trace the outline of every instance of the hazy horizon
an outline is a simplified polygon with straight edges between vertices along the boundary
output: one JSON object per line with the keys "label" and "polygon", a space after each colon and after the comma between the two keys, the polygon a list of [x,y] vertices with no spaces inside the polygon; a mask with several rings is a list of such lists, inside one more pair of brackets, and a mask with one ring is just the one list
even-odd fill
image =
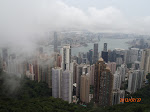
{"label": "hazy horizon", "polygon": [[[23,1],[18,0],[0,0],[0,12],[1,16],[0,21],[0,47],[6,46],[14,46],[14,45],[18,47],[22,46],[28,50],[32,47],[36,47],[33,42],[44,37],[49,36],[48,33],[52,31],[60,31],[65,29],[69,29],[86,30],[93,32],[97,32],[120,33],[131,33],[138,34],[149,35],[150,21],[150,17],[147,12],[146,7],[147,9],[148,0],[137,2],[135,0],[131,2],[128,0],[127,1],[123,0],[122,1],[116,0],[96,0],[92,1],[88,0],[87,1],[83,0],[80,1],[68,0],[21,0]],[[139,7],[141,4],[141,12]],[[143,14],[144,10],[146,12]]]}

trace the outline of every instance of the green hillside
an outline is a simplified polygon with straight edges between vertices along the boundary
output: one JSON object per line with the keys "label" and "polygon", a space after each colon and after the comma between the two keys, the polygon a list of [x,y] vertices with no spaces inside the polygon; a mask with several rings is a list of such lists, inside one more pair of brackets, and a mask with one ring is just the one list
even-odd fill
{"label": "green hillside", "polygon": [[0,76],[0,112],[150,112],[150,84],[145,87],[137,91],[135,94],[129,95],[129,97],[131,96],[134,98],[140,98],[142,99],[140,103],[128,103],[116,105],[109,107],[95,107],[93,103],[89,103],[86,108],[77,104],[67,104],[69,103],[60,99],[51,97],[51,90],[49,89],[47,84],[42,82],[39,83],[35,81],[32,81],[26,78],[22,79],[21,79],[14,75],[9,75],[5,73],[1,73]]}

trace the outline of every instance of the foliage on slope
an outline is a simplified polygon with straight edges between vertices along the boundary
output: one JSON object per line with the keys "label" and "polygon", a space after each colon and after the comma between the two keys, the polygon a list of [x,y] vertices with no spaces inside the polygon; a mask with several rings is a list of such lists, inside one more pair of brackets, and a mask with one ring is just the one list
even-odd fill
{"label": "foliage on slope", "polygon": [[[5,73],[1,73],[0,76],[0,111],[5,112],[34,112],[83,112],[150,112],[150,85],[148,85],[143,88],[139,90],[135,93],[128,96],[129,97],[140,98],[143,100],[139,103],[128,103],[122,104],[106,107],[95,107],[93,102],[92,104],[92,102],[87,105],[87,108],[84,107],[76,104],[69,104],[68,102],[64,101],[61,99],[51,97],[51,90],[49,89],[47,84],[42,82],[39,83],[35,81],[32,81],[26,78],[22,79],[19,78],[15,76],[8,75]],[[14,84],[18,88],[14,88],[13,82],[18,82]],[[10,82],[13,84],[8,84],[5,82]],[[150,78],[150,73],[148,76],[149,80]]]}

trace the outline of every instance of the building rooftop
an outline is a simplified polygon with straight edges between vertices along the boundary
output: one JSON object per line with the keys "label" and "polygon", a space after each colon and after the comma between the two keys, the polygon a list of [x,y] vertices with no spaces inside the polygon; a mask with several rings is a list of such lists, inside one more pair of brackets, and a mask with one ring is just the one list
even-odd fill
{"label": "building rooftop", "polygon": [[100,58],[99,61],[104,61],[103,58]]}
{"label": "building rooftop", "polygon": [[106,69],[109,70],[110,70],[109,66],[106,66]]}

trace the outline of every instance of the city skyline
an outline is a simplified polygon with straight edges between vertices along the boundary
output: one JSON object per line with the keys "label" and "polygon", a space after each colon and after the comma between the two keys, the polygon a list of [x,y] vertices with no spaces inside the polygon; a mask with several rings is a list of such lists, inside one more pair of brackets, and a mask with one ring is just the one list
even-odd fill
{"label": "city skyline", "polygon": [[[88,30],[92,32],[98,32],[121,33],[129,33],[138,34],[149,35],[150,21],[150,16],[148,12],[147,14],[148,9],[147,5],[149,2],[148,0],[142,1],[136,1],[134,0],[129,2],[124,0],[125,1],[114,0],[108,1],[100,0],[94,0],[93,3],[90,1],[84,3],[84,0],[82,1],[54,0],[42,0],[44,1],[36,0],[31,1],[27,0],[22,1],[16,0],[13,1],[7,0],[3,1],[0,1],[0,12],[1,16],[0,23],[1,24],[0,29],[1,30],[0,35],[1,39],[0,43],[0,47],[11,45],[17,47],[23,46],[27,53],[30,49],[32,52],[31,46],[33,49],[36,44],[32,42],[36,40],[42,39],[49,36],[49,32],[54,31],[71,30],[69,29],[82,30]],[[84,10],[83,5],[86,7],[86,11]],[[82,4],[79,6],[77,8],[77,4]],[[128,15],[123,13],[132,13]],[[140,6],[143,8],[138,8]],[[137,13],[139,14],[137,17]],[[145,12],[146,14],[142,13]],[[100,4],[100,6],[97,5]]]}
{"label": "city skyline", "polygon": [[[20,111],[23,109],[29,111],[31,108],[26,106],[26,102],[32,102],[31,107],[33,106],[32,110],[36,110],[35,108],[46,111],[58,111],[63,108],[64,112],[67,111],[71,112],[75,110],[76,112],[85,110],[86,112],[90,111],[91,112],[102,110],[107,111],[107,109],[116,111],[123,107],[128,107],[125,111],[130,109],[130,111],[135,110],[141,112],[149,111],[150,96],[146,94],[150,93],[150,31],[150,16],[147,10],[149,9],[147,4],[150,3],[148,0],[135,2],[135,0],[129,2],[129,0],[124,1],[114,0],[93,0],[93,2],[89,0],[73,1],[75,0],[22,0],[24,1],[16,0],[6,0],[4,1],[0,1],[0,54],[0,92],[0,106],[0,110],[16,111]],[[48,102],[42,106],[40,100]],[[18,101],[20,106],[18,107],[13,107]],[[55,104],[55,100],[60,103]],[[63,107],[61,102],[65,102]],[[127,102],[135,102],[131,103],[127,104]],[[13,100],[15,102],[12,106]],[[80,110],[76,111],[78,107]],[[67,105],[70,108],[66,108]]]}

